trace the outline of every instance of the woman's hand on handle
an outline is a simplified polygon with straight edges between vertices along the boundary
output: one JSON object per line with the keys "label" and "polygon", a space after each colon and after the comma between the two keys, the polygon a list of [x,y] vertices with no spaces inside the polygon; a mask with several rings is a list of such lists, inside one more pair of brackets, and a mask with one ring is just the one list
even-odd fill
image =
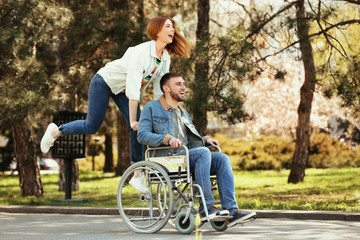
{"label": "woman's hand on handle", "polygon": [[130,123],[130,125],[133,131],[137,131],[138,130],[139,122],[138,121],[134,121]]}

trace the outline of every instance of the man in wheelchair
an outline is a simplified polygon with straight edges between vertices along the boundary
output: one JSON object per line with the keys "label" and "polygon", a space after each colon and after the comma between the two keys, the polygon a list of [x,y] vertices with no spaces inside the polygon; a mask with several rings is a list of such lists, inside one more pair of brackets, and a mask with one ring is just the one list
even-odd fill
{"label": "man in wheelchair", "polygon": [[[218,152],[212,152],[204,145],[219,145],[218,141],[209,137],[201,137],[195,128],[189,115],[186,110],[179,106],[179,102],[183,102],[185,99],[186,88],[183,79],[180,74],[174,73],[167,73],[162,78],[160,82],[160,87],[164,94],[159,100],[149,102],[145,106],[141,114],[137,138],[140,143],[146,145],[156,147],[165,145],[169,145],[173,148],[155,150],[155,156],[165,156],[178,155],[182,154],[181,150],[181,146],[187,146],[189,150],[190,169],[195,178],[196,182],[202,188],[209,216],[229,215],[233,218],[227,219],[227,226],[231,227],[239,223],[247,222],[247,220],[256,218],[256,213],[243,211],[239,209],[236,201],[235,194],[234,179],[230,160],[228,155]],[[210,174],[216,174],[221,204],[223,209],[221,210],[213,206],[214,200],[210,178]],[[200,200],[200,213],[204,218],[205,212]]]}

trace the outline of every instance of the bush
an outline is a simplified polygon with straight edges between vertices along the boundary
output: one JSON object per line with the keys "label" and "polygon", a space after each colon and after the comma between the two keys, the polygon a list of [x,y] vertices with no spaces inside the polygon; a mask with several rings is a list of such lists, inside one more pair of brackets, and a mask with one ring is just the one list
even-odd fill
{"label": "bush", "polygon": [[[288,136],[277,136],[273,135],[267,136],[261,136],[257,139],[250,141],[244,138],[232,139],[223,134],[217,134],[213,137],[219,140],[223,152],[229,155],[234,169],[237,170],[271,170],[289,169],[291,166],[295,144],[292,138]],[[360,147],[358,146],[353,149],[349,146],[331,138],[327,135],[322,133],[312,134],[311,135],[308,164],[308,168],[330,168],[353,167],[360,167]]]}
{"label": "bush", "polygon": [[313,134],[310,141],[310,156],[308,162],[308,167],[313,168],[330,168],[353,167],[360,167],[360,146],[355,147],[357,148],[352,149],[352,147],[346,144],[342,143],[335,139],[331,139],[327,134],[322,133],[318,134]]}

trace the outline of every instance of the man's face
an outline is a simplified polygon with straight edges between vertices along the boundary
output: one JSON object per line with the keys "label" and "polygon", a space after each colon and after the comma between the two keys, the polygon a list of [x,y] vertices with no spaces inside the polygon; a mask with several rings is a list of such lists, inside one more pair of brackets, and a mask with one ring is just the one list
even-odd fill
{"label": "man's face", "polygon": [[186,88],[184,81],[182,77],[173,77],[166,84],[169,90],[170,96],[175,100],[178,102],[182,102],[185,100]]}

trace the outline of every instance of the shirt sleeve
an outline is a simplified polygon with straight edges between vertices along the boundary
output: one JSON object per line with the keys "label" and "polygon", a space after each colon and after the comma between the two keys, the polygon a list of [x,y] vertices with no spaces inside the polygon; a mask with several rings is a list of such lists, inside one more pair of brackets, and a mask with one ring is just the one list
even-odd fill
{"label": "shirt sleeve", "polygon": [[139,123],[139,127],[137,135],[137,139],[140,144],[148,145],[153,147],[157,147],[167,143],[164,142],[171,136],[168,134],[153,133],[153,125],[152,110],[151,103],[147,103],[141,113]]}
{"label": "shirt sleeve", "polygon": [[134,47],[131,51],[129,49],[127,54],[128,63],[128,68],[126,80],[126,87],[125,92],[128,99],[133,100],[140,100],[140,93],[141,85],[143,77],[144,65],[146,54],[146,53],[143,48],[138,47]]}
{"label": "shirt sleeve", "polygon": [[171,61],[169,57],[169,60],[163,66],[161,70],[161,72],[153,82],[154,100],[158,100],[163,94],[160,87],[160,81],[163,75],[169,72],[170,66]]}
{"label": "shirt sleeve", "polygon": [[154,99],[154,100],[158,100],[163,94],[163,92],[161,90],[160,85],[160,81],[162,76],[158,76],[154,81],[153,83]]}

